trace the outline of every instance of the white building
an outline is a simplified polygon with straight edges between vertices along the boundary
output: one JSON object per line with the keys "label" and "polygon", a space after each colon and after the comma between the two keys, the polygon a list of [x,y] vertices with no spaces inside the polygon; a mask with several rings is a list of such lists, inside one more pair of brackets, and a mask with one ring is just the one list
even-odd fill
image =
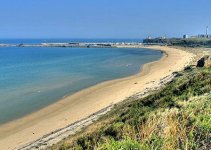
{"label": "white building", "polygon": [[190,37],[186,34],[184,35],[183,36],[184,39],[186,39]]}

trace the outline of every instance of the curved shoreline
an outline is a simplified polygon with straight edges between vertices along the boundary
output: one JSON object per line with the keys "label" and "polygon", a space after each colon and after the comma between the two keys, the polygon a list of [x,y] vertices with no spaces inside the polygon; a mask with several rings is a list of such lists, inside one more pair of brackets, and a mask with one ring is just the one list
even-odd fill
{"label": "curved shoreline", "polygon": [[103,82],[91,87],[80,91],[57,102],[30,115],[26,116],[22,118],[0,126],[0,149],[13,149],[25,144],[33,141],[41,137],[54,131],[65,127],[72,123],[87,117],[96,112],[111,105],[119,102],[130,96],[135,94],[141,91],[151,85],[145,84],[151,81],[157,81],[166,76],[170,74],[174,71],[178,71],[182,69],[186,65],[190,62],[190,59],[193,55],[187,52],[181,50],[165,47],[154,46],[152,47],[143,47],[163,51],[168,55],[164,55],[160,60],[150,63],[144,65],[139,73],[131,76],[119,79]]}

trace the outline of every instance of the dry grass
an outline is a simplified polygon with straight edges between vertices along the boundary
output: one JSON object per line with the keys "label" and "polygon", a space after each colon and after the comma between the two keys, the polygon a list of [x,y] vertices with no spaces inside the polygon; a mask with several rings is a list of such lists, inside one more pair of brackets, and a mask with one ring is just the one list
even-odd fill
{"label": "dry grass", "polygon": [[57,149],[64,150],[68,149],[85,150],[117,150],[121,149],[128,150],[138,149],[145,150],[152,150],[156,149],[163,150],[174,150],[178,149],[185,150],[202,150],[211,149],[211,72],[211,68],[206,69],[198,69],[192,72],[182,72],[183,76],[180,77],[160,91],[143,99],[127,101],[118,106],[108,114],[93,125],[89,126],[86,130],[69,139],[65,140],[61,143],[49,149]]}

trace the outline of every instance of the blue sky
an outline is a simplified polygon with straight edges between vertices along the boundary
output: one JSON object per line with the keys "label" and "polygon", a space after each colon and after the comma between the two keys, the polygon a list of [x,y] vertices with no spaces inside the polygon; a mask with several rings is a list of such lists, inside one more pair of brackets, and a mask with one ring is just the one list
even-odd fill
{"label": "blue sky", "polygon": [[178,37],[183,35],[181,34],[199,34],[205,32],[205,28],[207,25],[211,27],[211,0],[0,0],[0,38],[142,38],[149,35],[158,36],[166,35],[170,37]]}

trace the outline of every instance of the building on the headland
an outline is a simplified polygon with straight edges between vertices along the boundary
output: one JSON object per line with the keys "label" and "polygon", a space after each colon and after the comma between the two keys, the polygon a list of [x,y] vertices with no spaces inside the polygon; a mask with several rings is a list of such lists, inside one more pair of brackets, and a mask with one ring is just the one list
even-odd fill
{"label": "building on the headland", "polygon": [[211,35],[209,35],[208,30],[208,26],[206,26],[206,29],[205,34],[201,34],[197,36],[200,38],[211,38]]}
{"label": "building on the headland", "polygon": [[193,36],[191,37],[204,38],[211,38],[211,35],[207,34],[209,35],[201,34],[197,36]]}
{"label": "building on the headland", "polygon": [[161,37],[159,38],[161,39],[166,39],[166,35]]}
{"label": "building on the headland", "polygon": [[189,37],[186,33],[184,36],[183,34],[183,39],[188,39]]}
{"label": "building on the headland", "polygon": [[150,35],[146,38],[148,39],[152,39],[152,37]]}
{"label": "building on the headland", "polygon": [[209,38],[208,31],[208,25],[206,28],[206,37]]}
{"label": "building on the headland", "polygon": [[[207,25],[206,28],[206,29],[204,34],[194,35],[196,36],[189,36],[192,38],[211,38],[211,34],[208,33],[208,29],[209,29]],[[184,39],[184,36],[183,37]]]}
{"label": "building on the headland", "polygon": [[196,36],[190,36],[190,38],[211,38],[211,35],[207,35],[207,36],[203,34],[200,34]]}

